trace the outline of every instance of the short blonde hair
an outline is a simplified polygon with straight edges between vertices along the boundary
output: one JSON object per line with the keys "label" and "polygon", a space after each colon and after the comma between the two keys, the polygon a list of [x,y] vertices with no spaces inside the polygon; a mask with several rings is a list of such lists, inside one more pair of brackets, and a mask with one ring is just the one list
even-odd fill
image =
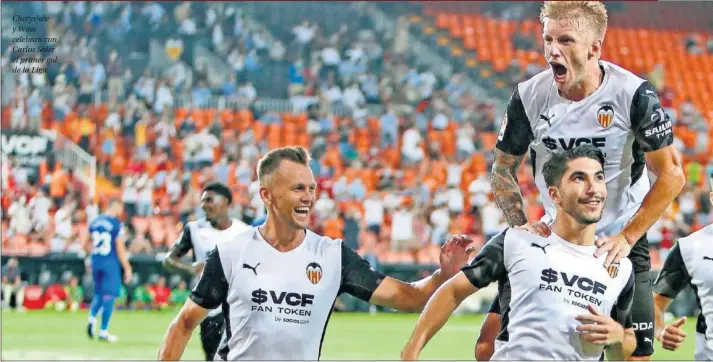
{"label": "short blonde hair", "polygon": [[594,31],[599,40],[603,40],[606,32],[608,21],[607,11],[603,3],[599,1],[545,1],[540,12],[540,19],[542,23],[548,18],[553,20],[570,22],[576,26],[580,26],[584,25]]}

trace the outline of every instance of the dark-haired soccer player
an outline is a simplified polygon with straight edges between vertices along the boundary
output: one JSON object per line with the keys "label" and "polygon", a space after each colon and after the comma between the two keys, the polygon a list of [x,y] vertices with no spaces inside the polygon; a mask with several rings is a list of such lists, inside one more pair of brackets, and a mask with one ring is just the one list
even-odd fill
{"label": "dark-haired soccer player", "polygon": [[[655,336],[662,344],[663,348],[670,350],[677,350],[687,335],[680,327],[686,320],[685,316],[668,325],[664,324],[664,313],[674,298],[685,288],[690,285],[696,293],[698,305],[700,312],[696,325],[696,347],[694,353],[694,360],[713,360],[713,224],[705,227],[684,238],[680,238],[671,250],[654,284],[654,301],[656,314],[655,331]],[[711,194],[709,199],[713,204],[713,173],[710,177]]]}
{"label": "dark-haired soccer player", "polygon": [[548,193],[558,210],[548,237],[517,229],[509,229],[491,239],[473,260],[434,294],[420,318],[412,335],[402,353],[404,359],[417,359],[421,350],[446,322],[458,305],[468,296],[493,282],[498,282],[503,319],[502,344],[493,354],[493,360],[598,360],[605,348],[610,360],[624,360],[629,358],[636,345],[630,312],[634,290],[634,275],[631,261],[626,259],[607,268],[603,266],[605,255],[594,257],[596,224],[601,218],[608,193],[604,173],[604,157],[601,151],[590,145],[582,145],[566,152],[555,154],[543,165],[543,174],[548,187]]}
{"label": "dark-haired soccer player", "polygon": [[[174,244],[164,262],[164,267],[170,270],[181,271],[196,275],[202,271],[209,253],[215,248],[218,243],[233,240],[240,234],[250,228],[245,223],[228,215],[228,210],[232,202],[232,193],[228,186],[221,183],[211,183],[204,187],[201,199],[201,205],[205,214],[205,218],[187,223],[178,241]],[[206,360],[213,360],[219,346],[224,326],[224,316],[220,308],[215,308],[209,312],[207,318],[200,324],[200,336]],[[193,253],[193,258],[195,263],[191,264],[180,261],[191,249]]]}

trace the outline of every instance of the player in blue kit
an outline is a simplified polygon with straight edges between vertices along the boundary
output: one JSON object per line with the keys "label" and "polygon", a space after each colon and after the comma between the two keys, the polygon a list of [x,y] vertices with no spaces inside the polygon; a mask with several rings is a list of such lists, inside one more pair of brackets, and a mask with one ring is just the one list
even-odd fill
{"label": "player in blue kit", "polygon": [[114,299],[120,295],[122,267],[124,274],[124,281],[128,282],[132,277],[132,268],[128,261],[123,233],[123,225],[118,217],[123,213],[123,203],[119,200],[112,200],[108,203],[106,212],[95,219],[89,226],[90,237],[93,245],[91,255],[91,266],[95,288],[95,294],[91,304],[87,330],[88,336],[93,339],[95,334],[96,317],[101,309],[102,315],[99,337],[99,341],[116,342],[118,337],[108,334],[108,327],[114,305]]}

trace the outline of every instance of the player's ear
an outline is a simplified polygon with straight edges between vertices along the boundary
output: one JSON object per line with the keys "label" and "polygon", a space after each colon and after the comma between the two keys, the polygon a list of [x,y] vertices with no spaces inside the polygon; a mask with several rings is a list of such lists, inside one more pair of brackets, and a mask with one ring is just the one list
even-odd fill
{"label": "player's ear", "polygon": [[559,191],[555,186],[550,186],[548,189],[548,194],[555,204],[560,204],[561,200],[560,196]]}
{"label": "player's ear", "polygon": [[268,188],[263,185],[260,185],[259,192],[259,194],[262,200],[265,204],[266,205],[270,205],[272,202],[272,195],[268,189]]}
{"label": "player's ear", "polygon": [[594,40],[591,44],[589,51],[590,52],[589,57],[590,58],[600,58],[601,56],[601,52],[603,44],[603,40],[596,35],[593,36]]}

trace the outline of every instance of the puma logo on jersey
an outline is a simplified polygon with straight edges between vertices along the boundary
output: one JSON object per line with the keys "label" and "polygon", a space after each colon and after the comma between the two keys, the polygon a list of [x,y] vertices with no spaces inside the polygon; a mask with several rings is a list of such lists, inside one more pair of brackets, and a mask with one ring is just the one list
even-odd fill
{"label": "puma logo on jersey", "polygon": [[253,267],[245,263],[243,263],[242,268],[247,269],[249,269],[253,271],[255,275],[257,275],[256,268],[261,264],[259,263],[254,266],[256,267]]}
{"label": "puma logo on jersey", "polygon": [[531,247],[535,247],[541,249],[545,255],[546,253],[546,247],[550,246],[550,244],[547,244],[543,246],[539,245],[535,243],[531,243]]}
{"label": "puma logo on jersey", "polygon": [[551,127],[551,123],[550,120],[556,115],[549,116],[549,117],[543,114],[542,114],[539,116],[540,120],[543,120],[547,122],[550,127]]}
{"label": "puma logo on jersey", "polygon": [[705,256],[704,255],[703,260],[709,260],[713,261],[713,258]]}
{"label": "puma logo on jersey", "polygon": [[645,336],[644,341],[649,343],[652,344],[652,340],[650,338],[646,337]]}
{"label": "puma logo on jersey", "polygon": [[598,148],[602,148],[606,146],[606,138],[602,137],[586,138],[571,138],[567,139],[563,138],[554,139],[550,137],[543,138],[543,142],[548,149],[552,150],[556,150],[561,147],[564,150],[568,150],[586,143],[592,144],[594,146]]}

